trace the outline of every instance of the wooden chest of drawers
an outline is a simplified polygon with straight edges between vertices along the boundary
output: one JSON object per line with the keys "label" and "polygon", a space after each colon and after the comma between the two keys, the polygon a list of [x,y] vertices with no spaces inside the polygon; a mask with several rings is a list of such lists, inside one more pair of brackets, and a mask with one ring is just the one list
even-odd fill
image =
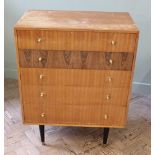
{"label": "wooden chest of drawers", "polygon": [[[14,30],[17,53],[18,75],[22,108],[23,122],[29,124],[36,124],[40,125],[41,136],[45,125],[75,126],[96,127],[118,127],[120,128],[125,126],[128,110],[128,102],[130,94],[136,54],[139,32],[128,13],[116,13],[94,12],[60,11],[28,11],[23,16],[16,24]],[[42,142],[44,138],[42,137]]]}

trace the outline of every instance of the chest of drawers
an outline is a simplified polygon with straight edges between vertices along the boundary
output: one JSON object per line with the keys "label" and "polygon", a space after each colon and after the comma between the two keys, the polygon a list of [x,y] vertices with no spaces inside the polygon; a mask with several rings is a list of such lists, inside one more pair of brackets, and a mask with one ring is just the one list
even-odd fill
{"label": "chest of drawers", "polygon": [[104,137],[103,142],[106,143],[109,130],[110,127],[120,128],[124,127],[127,119],[128,107],[128,102],[130,94],[136,54],[139,32],[137,28],[128,13],[116,13],[94,12],[62,11],[27,11],[22,17],[15,26],[14,31],[15,41],[17,53],[18,76],[22,109],[22,114],[23,122],[27,124],[38,124],[40,129],[42,143],[44,140],[44,125],[73,126],[96,127],[104,127]]}

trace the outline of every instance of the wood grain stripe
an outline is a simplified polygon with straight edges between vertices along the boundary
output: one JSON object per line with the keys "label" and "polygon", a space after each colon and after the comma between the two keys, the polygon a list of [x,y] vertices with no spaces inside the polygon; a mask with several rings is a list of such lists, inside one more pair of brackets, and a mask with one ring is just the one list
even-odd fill
{"label": "wood grain stripe", "polygon": [[[130,85],[131,71],[123,71],[103,70],[94,70],[66,69],[57,69],[39,68],[20,68],[21,76],[21,81],[23,86],[26,85],[35,85],[39,86],[40,85],[46,86],[47,85],[51,86],[55,85],[60,86],[79,86],[94,87],[113,88],[129,88]],[[40,75],[44,75],[42,79],[40,79]]]}
{"label": "wood grain stripe", "polygon": [[[60,30],[62,31],[36,30],[17,30],[18,40],[18,48],[23,49],[31,49],[52,50],[56,50],[85,51],[96,51],[107,52],[105,51],[114,52],[134,52],[134,48],[135,44],[136,34],[132,33],[119,33],[113,32],[113,33],[84,31],[83,32],[79,31],[66,31]],[[114,45],[110,44],[113,40],[117,43]],[[38,38],[41,38],[41,42],[37,42]]]}
{"label": "wood grain stripe", "polygon": [[73,51],[52,51],[36,50],[24,49],[26,50],[21,50],[19,51],[20,59],[20,65],[21,67],[44,68],[44,67],[49,68],[55,68],[74,69],[88,69],[107,70],[131,70],[132,66],[133,59],[133,55],[132,53],[124,52],[116,52],[118,53],[112,52],[97,52]]}
{"label": "wood grain stripe", "polygon": [[[34,86],[28,85],[24,85],[23,88],[23,99],[26,105],[27,104],[44,104],[48,106],[49,104],[58,105],[96,105],[96,106],[105,104],[106,105],[111,105],[126,106],[127,102],[128,88],[105,88],[107,89],[100,87],[92,87],[64,86],[40,86],[32,85]],[[43,96],[39,96],[42,94],[43,92]]]}
{"label": "wood grain stripe", "polygon": [[[108,106],[102,105],[98,106],[94,105],[88,105],[90,106],[84,105],[48,105],[48,106],[44,104],[41,109],[38,105],[26,104],[24,104],[25,122],[26,123],[36,123],[47,124],[45,123],[54,124],[64,124],[68,125],[72,124],[77,125],[98,125],[103,126],[103,125],[111,127],[114,126],[121,127],[125,125],[124,119],[125,113],[125,107]],[[41,113],[45,112],[45,117],[43,118],[41,117]],[[104,116],[107,115],[107,119],[105,121]]]}

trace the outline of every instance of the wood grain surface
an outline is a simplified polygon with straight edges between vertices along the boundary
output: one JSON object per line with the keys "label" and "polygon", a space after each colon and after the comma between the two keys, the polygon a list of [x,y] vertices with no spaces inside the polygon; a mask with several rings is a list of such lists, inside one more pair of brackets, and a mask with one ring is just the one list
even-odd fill
{"label": "wood grain surface", "polygon": [[33,10],[25,13],[15,26],[16,29],[55,29],[59,30],[64,29],[75,30],[73,31],[80,30],[86,30],[99,31],[97,30],[104,31],[115,31],[128,32],[137,33],[138,29],[129,14],[130,13],[124,12],[107,12],[87,11],[53,11],[47,10],[49,11],[37,10]]}
{"label": "wood grain surface", "polygon": [[49,105],[97,105],[95,106],[102,105],[117,105],[126,106],[127,104],[128,88],[105,88],[107,89],[100,87],[89,87],[83,86],[85,87],[73,86],[61,86],[53,85],[47,86],[25,85],[22,87],[23,91],[23,100],[24,104],[38,104],[38,106],[44,104],[48,106]]}
{"label": "wood grain surface", "polygon": [[[103,70],[94,70],[66,69],[55,69],[49,68],[51,69],[45,68],[20,68],[22,85],[40,85],[44,86],[48,85],[67,86],[80,86],[93,87],[112,88],[129,88],[130,85],[131,71],[123,71]],[[42,76],[41,80],[40,76]]]}
{"label": "wood grain surface", "polygon": [[[34,29],[36,30],[16,30],[18,36],[17,38],[18,44],[18,48],[21,49],[30,49],[57,50],[61,50],[82,51],[90,51],[119,52],[134,52],[134,49],[137,35],[132,33],[128,33],[104,32],[105,33],[100,32],[82,31],[83,32],[77,31],[68,31],[44,30],[40,30]],[[115,44],[112,44],[112,40],[113,42]],[[38,43],[38,39],[40,40]]]}
{"label": "wood grain surface", "polygon": [[[125,115],[125,107],[121,107],[117,106],[117,107],[102,105],[97,105],[99,106],[93,105],[88,105],[90,106],[84,105],[63,105],[65,104],[59,105],[54,105],[50,104],[46,105],[44,103],[41,107],[36,104],[25,104],[24,107],[24,114],[25,112],[24,122],[30,124],[60,124],[58,125],[65,124],[69,126],[72,125],[90,126],[89,125],[93,126],[98,126],[119,127],[124,127],[125,123],[124,117]],[[43,114],[44,112],[45,116],[46,117],[41,117],[42,112]],[[107,117],[107,119],[105,119],[105,114]]]}
{"label": "wood grain surface", "polygon": [[22,67],[28,68],[49,68],[78,69],[86,69],[115,70],[131,70],[133,61],[133,55],[132,53],[122,52],[116,52],[118,53],[112,52],[95,52],[73,51],[48,51],[34,50],[24,49],[26,50],[21,50],[19,51],[19,55],[20,59],[19,59],[21,68]]}

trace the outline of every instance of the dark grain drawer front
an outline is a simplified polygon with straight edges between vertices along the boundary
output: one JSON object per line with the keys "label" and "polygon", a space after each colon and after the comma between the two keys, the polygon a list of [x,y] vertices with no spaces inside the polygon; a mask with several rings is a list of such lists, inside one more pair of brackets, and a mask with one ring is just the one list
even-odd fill
{"label": "dark grain drawer front", "polygon": [[116,52],[123,52],[125,51],[130,52],[134,52],[136,40],[136,34],[124,33],[118,33],[112,32],[114,33],[99,32],[79,31],[58,31],[38,30],[19,30],[18,32],[17,30],[18,40],[18,48],[21,49],[32,49],[53,50],[64,50],[85,51],[102,51],[107,52],[105,51]]}
{"label": "dark grain drawer front", "polygon": [[74,51],[55,51],[35,50],[26,49],[24,50],[20,50],[19,53],[20,59],[19,57],[20,65],[21,67],[30,68],[28,67],[39,68],[55,68],[74,69],[92,69],[103,70],[101,69],[110,70],[131,70],[132,68],[133,57],[133,53],[123,52],[94,52]]}
{"label": "dark grain drawer front", "polygon": [[126,120],[126,107],[106,106],[102,105],[98,106],[94,105],[89,106],[87,105],[51,105],[49,104],[48,106],[44,104],[43,106],[36,105],[30,104],[25,104],[24,107],[24,122],[27,123],[39,124],[64,125],[62,124],[69,125],[73,126],[71,125],[77,126],[75,125],[86,126],[104,126],[112,127],[110,126],[117,127],[124,127]]}

